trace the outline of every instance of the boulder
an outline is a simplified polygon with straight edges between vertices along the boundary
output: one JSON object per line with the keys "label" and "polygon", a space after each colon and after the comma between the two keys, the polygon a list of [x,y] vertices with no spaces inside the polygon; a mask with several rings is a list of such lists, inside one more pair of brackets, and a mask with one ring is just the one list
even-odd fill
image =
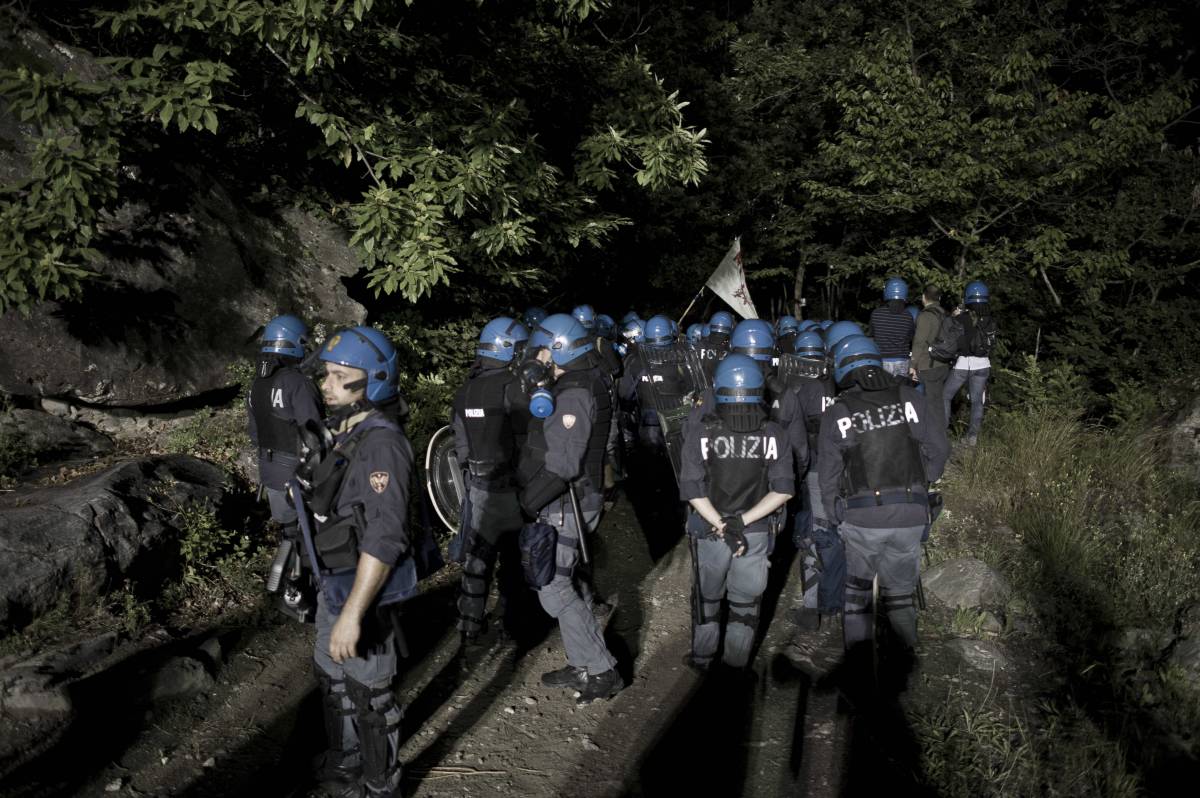
{"label": "boulder", "polygon": [[1009,669],[1009,660],[997,645],[991,642],[965,639],[958,639],[950,642],[950,648],[958,653],[966,664],[974,669],[984,671],[1001,671]]}
{"label": "boulder", "polygon": [[172,455],[126,461],[104,471],[67,484],[20,493],[0,494],[0,633],[21,628],[65,598],[93,596],[127,579],[151,584],[172,574],[178,566],[179,544],[177,531],[172,525],[176,510],[192,502],[208,502],[218,507],[223,494],[224,472],[213,464],[184,455]]}
{"label": "boulder", "polygon": [[964,558],[946,561],[926,571],[922,576],[923,585],[927,593],[950,608],[972,608],[1000,607],[1004,605],[1011,591],[1009,584],[1003,577],[981,560]]}
{"label": "boulder", "polygon": [[88,673],[99,665],[116,650],[117,636],[113,631],[80,642],[76,642],[13,664],[4,664],[0,674],[0,713],[19,718],[29,718],[49,716],[70,716],[75,709],[70,689],[71,682]]}
{"label": "boulder", "polygon": [[[47,301],[31,307],[29,316],[13,309],[0,316],[0,391],[26,396],[63,398],[98,405],[132,407],[166,405],[235,384],[227,366],[252,354],[255,331],[279,312],[293,312],[312,322],[361,323],[366,309],[350,298],[343,280],[361,269],[341,227],[311,211],[251,204],[232,193],[213,176],[219,169],[151,162],[122,167],[121,205],[101,222],[92,246],[102,254],[94,277],[84,284],[82,294],[68,301]],[[64,46],[33,31],[0,31],[0,47],[19,61],[43,72],[71,72],[85,79],[97,77],[104,70],[88,53]],[[0,182],[8,183],[28,175],[31,130],[0,106]]]}
{"label": "boulder", "polygon": [[1170,463],[1173,467],[1194,469],[1200,474],[1200,397],[1196,397],[1189,408],[1176,415],[1168,427],[1170,458]]}
{"label": "boulder", "polygon": [[83,424],[52,414],[35,410],[18,408],[0,414],[0,439],[26,453],[32,461],[41,464],[59,462],[64,460],[87,459],[112,452],[113,444],[108,437]]}
{"label": "boulder", "polygon": [[150,681],[150,700],[156,703],[163,701],[186,697],[201,692],[213,689],[214,680],[200,660],[191,657],[179,656],[170,659],[155,673]]}

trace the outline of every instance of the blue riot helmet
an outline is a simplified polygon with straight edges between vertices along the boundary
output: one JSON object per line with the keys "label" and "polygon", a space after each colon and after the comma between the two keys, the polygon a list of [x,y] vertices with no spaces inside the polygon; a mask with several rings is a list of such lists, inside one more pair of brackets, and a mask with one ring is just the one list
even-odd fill
{"label": "blue riot helmet", "polygon": [[734,325],[733,315],[727,311],[716,311],[709,320],[709,325],[712,333],[730,335],[732,332]]}
{"label": "blue riot helmet", "polygon": [[643,334],[645,345],[661,347],[668,346],[676,339],[672,329],[671,320],[662,315],[655,315],[645,323]]}
{"label": "blue riot helmet", "polygon": [[593,334],[595,331],[595,312],[591,305],[583,304],[577,306],[572,310],[570,315],[579,321],[586,331]]}
{"label": "blue riot helmet", "polygon": [[702,341],[704,336],[703,325],[699,323],[694,323],[689,325],[686,332],[686,337],[689,342],[694,345],[699,345]]}
{"label": "blue riot helmet", "polygon": [[826,319],[821,321],[820,321],[818,325],[823,332],[827,331],[834,323],[832,320]]}
{"label": "blue riot helmet", "polygon": [[716,367],[713,383],[716,404],[751,404],[764,402],[764,394],[765,378],[761,369],[757,362],[749,356],[730,352]]}
{"label": "blue riot helmet", "polygon": [[793,352],[801,358],[824,361],[825,357],[824,343],[821,334],[812,329],[799,334],[793,342]]}
{"label": "blue riot helmet", "polygon": [[577,319],[567,314],[555,314],[546,318],[531,335],[528,345],[533,348],[548,348],[554,363],[560,367],[571,363],[583,355],[595,349],[595,340]]}
{"label": "blue riot helmet", "polygon": [[730,352],[748,356],[757,361],[770,363],[774,355],[775,340],[769,323],[760,319],[747,319],[738,323],[730,339]]}
{"label": "blue riot helmet", "polygon": [[833,352],[835,382],[839,385],[843,384],[846,379],[853,371],[870,366],[882,370],[882,358],[878,347],[874,340],[864,335],[850,335],[840,341]]}
{"label": "blue riot helmet", "polygon": [[981,281],[972,281],[967,286],[964,293],[964,304],[968,305],[985,303],[989,302],[989,290],[985,283]]}
{"label": "blue riot helmet", "polygon": [[642,321],[640,317],[637,312],[631,310],[624,315],[621,320],[622,325],[626,324],[631,321],[637,320],[638,321]]}
{"label": "blue riot helmet", "polygon": [[892,277],[887,280],[884,287],[883,296],[885,301],[898,300],[903,301],[907,301],[909,294],[909,289],[907,283],[902,278],[896,277]]}
{"label": "blue riot helmet", "polygon": [[705,340],[710,336],[711,332],[711,326],[707,323],[702,325],[702,336]]}
{"label": "blue riot helmet", "polygon": [[298,317],[291,315],[282,315],[274,318],[267,323],[260,338],[261,353],[282,355],[288,357],[305,358],[305,347],[308,342],[308,333],[306,325]]}
{"label": "blue riot helmet", "polygon": [[802,333],[808,330],[814,330],[812,329],[820,330],[819,325],[814,321],[810,319],[798,320],[798,331]]}
{"label": "blue riot helmet", "polygon": [[843,339],[850,335],[863,335],[863,330],[856,322],[843,320],[832,324],[825,332],[826,351],[830,353],[834,352],[834,347]]}
{"label": "blue riot helmet", "polygon": [[670,325],[673,339],[678,339],[680,336],[680,329],[679,325],[677,321],[669,318]]}
{"label": "blue riot helmet", "polygon": [[644,323],[639,319],[634,319],[624,323],[621,332],[621,337],[628,343],[642,343],[644,340]]}
{"label": "blue riot helmet", "polygon": [[548,315],[547,311],[543,308],[537,306],[533,306],[526,309],[522,317],[523,324],[530,330],[534,330]]}
{"label": "blue riot helmet", "polygon": [[920,310],[917,306],[913,305],[908,305],[905,310],[915,322],[919,316]]}
{"label": "blue riot helmet", "polygon": [[777,338],[795,334],[799,331],[800,325],[799,321],[792,316],[785,314],[778,319],[775,326],[775,333]]}
{"label": "blue riot helmet", "polygon": [[528,330],[520,323],[509,317],[499,317],[486,324],[480,334],[476,352],[477,356],[507,363],[512,361],[517,354],[521,344],[528,340],[529,336]]}
{"label": "blue riot helmet", "polygon": [[338,364],[363,370],[366,374],[365,399],[372,403],[382,403],[397,396],[398,365],[396,349],[384,334],[371,327],[358,326],[339,331],[329,338],[319,355],[321,361]]}
{"label": "blue riot helmet", "polygon": [[610,340],[612,339],[615,326],[615,322],[613,318],[606,314],[597,314],[595,318],[596,334]]}

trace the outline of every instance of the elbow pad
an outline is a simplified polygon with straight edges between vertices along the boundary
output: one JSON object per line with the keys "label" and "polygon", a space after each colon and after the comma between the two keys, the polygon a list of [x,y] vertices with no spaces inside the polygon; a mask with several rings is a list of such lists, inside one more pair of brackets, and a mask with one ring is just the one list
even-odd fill
{"label": "elbow pad", "polygon": [[521,492],[519,501],[522,507],[529,515],[536,516],[538,512],[552,501],[567,491],[567,484],[564,480],[548,471],[543,466]]}

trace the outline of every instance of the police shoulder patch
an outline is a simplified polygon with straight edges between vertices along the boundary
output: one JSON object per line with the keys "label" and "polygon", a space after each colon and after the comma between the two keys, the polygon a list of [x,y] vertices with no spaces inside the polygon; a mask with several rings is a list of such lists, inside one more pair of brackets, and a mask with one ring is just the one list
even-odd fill
{"label": "police shoulder patch", "polygon": [[369,480],[371,487],[375,492],[381,494],[386,490],[390,481],[390,476],[389,472],[383,471],[371,472]]}
{"label": "police shoulder patch", "polygon": [[564,414],[562,417],[562,422],[564,427],[569,430],[575,425],[576,421],[576,416],[572,414]]}

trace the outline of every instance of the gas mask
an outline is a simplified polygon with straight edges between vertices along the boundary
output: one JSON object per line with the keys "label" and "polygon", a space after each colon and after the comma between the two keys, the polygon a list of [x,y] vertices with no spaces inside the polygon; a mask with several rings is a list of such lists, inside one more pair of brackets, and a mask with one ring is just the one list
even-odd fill
{"label": "gas mask", "polygon": [[553,367],[536,359],[530,359],[523,362],[519,368],[518,373],[522,389],[529,398],[529,405],[530,413],[536,418],[546,418],[554,413],[554,402],[550,387],[554,383]]}

